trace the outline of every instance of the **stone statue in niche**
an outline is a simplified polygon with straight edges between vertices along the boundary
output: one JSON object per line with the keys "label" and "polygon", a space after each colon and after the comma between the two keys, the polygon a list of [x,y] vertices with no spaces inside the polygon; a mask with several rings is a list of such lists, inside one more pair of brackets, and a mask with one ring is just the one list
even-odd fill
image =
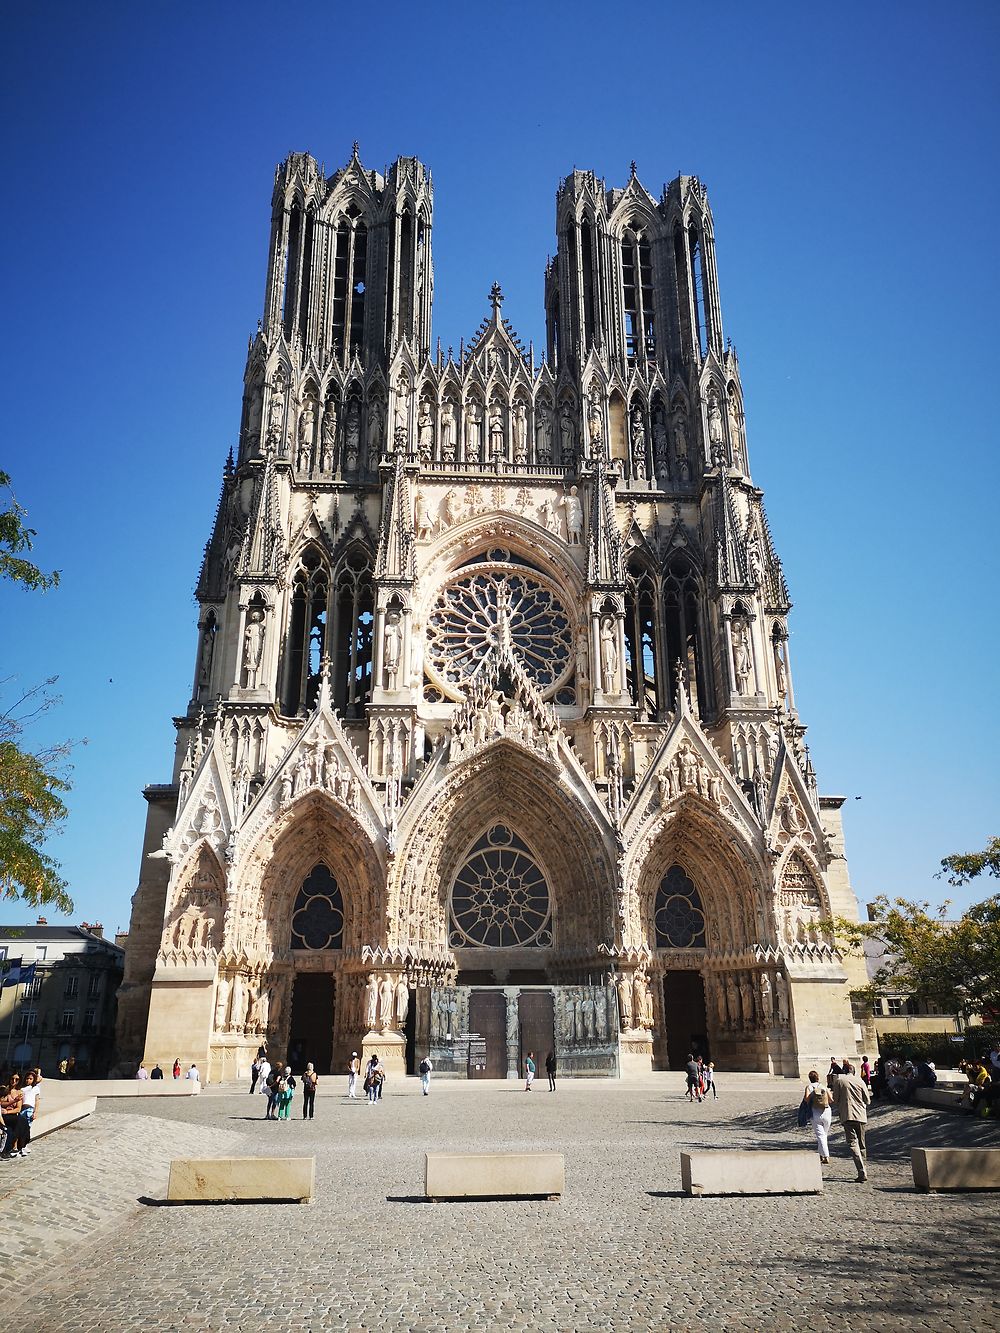
{"label": "stone statue in niche", "polygon": [[564,403],[560,415],[561,462],[568,464],[575,458],[575,432],[572,409],[568,403]]}
{"label": "stone statue in niche", "polygon": [[369,1031],[374,1030],[377,1025],[379,996],[378,984],[374,973],[369,973],[365,990],[365,1025]]}
{"label": "stone statue in niche", "polygon": [[778,804],[779,817],[781,826],[785,832],[792,836],[802,832],[806,826],[797,804],[789,792],[785,792]]}
{"label": "stone statue in niche", "polygon": [[641,410],[637,407],[632,410],[630,421],[632,462],[634,472],[637,478],[644,479],[646,467],[646,441],[645,428]]}
{"label": "stone statue in niche", "polygon": [[409,421],[409,403],[410,393],[409,384],[405,376],[401,374],[397,382],[394,413],[394,434],[396,444],[405,443],[408,431]]}
{"label": "stone statue in niche", "polygon": [[287,806],[290,802],[293,796],[293,774],[290,766],[286,766],[282,773],[280,781],[280,794],[279,798],[281,807]]}
{"label": "stone statue in niche", "polygon": [[783,973],[778,972],[775,978],[777,1003],[779,1020],[783,1025],[787,1024],[789,1016],[787,984]]}
{"label": "stone statue in niche", "polygon": [[708,409],[708,422],[709,440],[712,445],[721,445],[724,441],[724,433],[723,420],[718,398],[713,392],[709,400]]}
{"label": "stone statue in niche", "polygon": [[304,401],[299,421],[299,448],[297,464],[299,470],[303,471],[309,468],[311,461],[311,453],[314,436],[315,422],[315,406],[312,399],[308,397]]}
{"label": "stone statue in niche", "polygon": [[402,635],[399,610],[392,609],[387,614],[383,637],[383,659],[385,670],[388,690],[396,690],[401,661]]}
{"label": "stone statue in niche", "polygon": [[327,401],[323,417],[321,431],[320,470],[325,472],[332,469],[335,454],[337,425],[337,409],[335,400],[331,398]]}
{"label": "stone statue in niche", "polygon": [[255,382],[252,388],[248,406],[247,421],[247,440],[249,445],[256,445],[259,440],[262,410],[262,390],[260,382]]}
{"label": "stone statue in niche", "polygon": [[353,474],[357,472],[359,463],[360,449],[360,436],[361,426],[360,409],[356,399],[350,403],[347,415],[345,430],[345,453],[344,472]]}
{"label": "stone statue in niche", "polygon": [[504,439],[504,415],[500,403],[495,401],[491,406],[489,418],[489,436],[490,458],[493,463],[500,463],[505,457]]}
{"label": "stone statue in niche", "polygon": [[752,658],[749,641],[748,627],[742,620],[733,620],[732,625],[732,635],[734,667],[736,679],[737,693],[746,694],[749,690],[752,672]]}
{"label": "stone statue in niche", "polygon": [[214,620],[203,627],[201,649],[199,661],[198,682],[200,688],[207,688],[210,681],[216,629]]}
{"label": "stone statue in niche", "polygon": [[669,457],[667,428],[659,409],[654,417],[652,431],[653,437],[655,470],[658,475],[665,476],[669,473]]}
{"label": "stone statue in niche", "polygon": [[284,388],[282,379],[276,374],[272,381],[269,414],[269,421],[268,436],[270,441],[276,442],[281,438],[285,407]]}
{"label": "stone statue in niche", "polygon": [[552,424],[551,413],[547,404],[543,402],[536,407],[536,426],[535,433],[537,462],[542,465],[549,465],[552,460]]}
{"label": "stone statue in niche", "polygon": [[380,983],[378,992],[379,1002],[379,1024],[383,1031],[391,1027],[393,1012],[394,989],[393,984],[389,976],[385,975]]}
{"label": "stone statue in niche", "polygon": [[605,694],[613,695],[618,693],[618,652],[616,626],[614,617],[606,614],[600,622],[600,636],[602,689]]}
{"label": "stone statue in niche", "polygon": [[406,979],[401,976],[397,982],[395,990],[395,1002],[396,1022],[399,1029],[404,1027],[408,1015],[409,999],[409,991]]}
{"label": "stone statue in niche", "polygon": [[765,1025],[769,1025],[773,1017],[773,994],[770,979],[767,972],[762,972],[760,979],[760,991],[761,1009]]}
{"label": "stone statue in niche", "polygon": [[238,1031],[243,1029],[246,1013],[246,988],[241,974],[237,973],[232,985],[232,1001],[230,1017],[230,1027]]}
{"label": "stone statue in niche", "polygon": [[569,494],[563,496],[559,503],[565,509],[568,542],[571,546],[582,544],[583,524],[583,507],[578,494],[578,489],[575,485],[570,488]]}
{"label": "stone statue in niche", "polygon": [[627,977],[620,974],[617,980],[617,988],[620,1020],[622,1029],[627,1030],[632,1027],[632,988]]}
{"label": "stone statue in niche", "polygon": [[422,398],[420,404],[418,415],[418,455],[421,462],[426,463],[430,461],[433,452],[434,436],[434,430],[430,404],[427,398]]}
{"label": "stone statue in niche", "polygon": [[244,656],[247,688],[256,688],[262,664],[266,632],[261,609],[253,609],[250,614],[250,620],[244,632]]}
{"label": "stone statue in niche", "polygon": [[466,428],[465,453],[466,461],[476,463],[481,462],[482,444],[482,409],[477,401],[473,399],[468,405],[466,411]]}
{"label": "stone statue in niche", "polygon": [[595,387],[589,398],[588,405],[588,428],[591,445],[593,452],[597,453],[603,440],[603,414],[601,400],[599,392]]}
{"label": "stone statue in niche", "polygon": [[442,461],[450,463],[455,460],[456,434],[456,422],[455,405],[452,399],[446,398],[442,407],[441,416],[441,455]]}
{"label": "stone statue in niche", "polygon": [[368,455],[370,465],[374,466],[381,452],[383,433],[383,408],[380,399],[376,397],[370,400],[368,406],[368,426],[367,433]]}
{"label": "stone statue in niche", "polygon": [[788,693],[787,680],[787,675],[782,642],[775,639],[773,647],[777,693],[782,702],[786,702]]}
{"label": "stone statue in niche", "polygon": [[229,993],[229,983],[225,977],[219,977],[217,988],[215,1018],[215,1028],[218,1033],[226,1030],[228,1015]]}
{"label": "stone statue in niche", "polygon": [[730,396],[728,403],[728,410],[730,429],[730,436],[734,463],[741,471],[745,470],[741,435],[740,406],[735,396]]}
{"label": "stone statue in niche", "polygon": [[417,540],[428,540],[434,532],[434,520],[426,496],[422,491],[418,491],[415,501],[415,531]]}
{"label": "stone statue in niche", "polygon": [[518,401],[515,406],[513,417],[513,434],[514,462],[520,464],[526,463],[528,459],[527,438],[527,409],[523,401]]}
{"label": "stone statue in niche", "polygon": [[546,496],[539,505],[539,523],[549,531],[556,535],[560,535],[560,521],[554,505]]}
{"label": "stone statue in niche", "polygon": [[465,515],[465,508],[463,498],[456,489],[452,488],[447,493],[444,500],[445,517],[449,526],[453,526],[461,522]]}
{"label": "stone statue in niche", "polygon": [[730,1027],[737,1027],[739,1023],[739,997],[734,978],[731,974],[726,977],[725,983],[727,1007]]}

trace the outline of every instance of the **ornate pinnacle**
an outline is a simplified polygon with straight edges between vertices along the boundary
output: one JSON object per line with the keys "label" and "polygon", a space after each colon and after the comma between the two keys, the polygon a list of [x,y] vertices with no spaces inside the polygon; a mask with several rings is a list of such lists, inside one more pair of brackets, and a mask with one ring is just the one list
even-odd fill
{"label": "ornate pinnacle", "polygon": [[494,282],[490,290],[489,297],[493,312],[494,321],[498,321],[500,317],[500,307],[504,301],[504,297],[500,286],[498,282]]}

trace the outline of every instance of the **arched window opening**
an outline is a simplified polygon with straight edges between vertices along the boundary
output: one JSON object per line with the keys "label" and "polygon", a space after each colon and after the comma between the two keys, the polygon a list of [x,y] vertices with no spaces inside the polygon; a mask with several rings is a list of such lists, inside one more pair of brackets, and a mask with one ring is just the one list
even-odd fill
{"label": "arched window opening", "polygon": [[294,328],[301,239],[301,228],[302,218],[301,209],[294,204],[290,211],[287,238],[282,321],[286,337],[290,338]]}
{"label": "arched window opening", "polygon": [[658,886],[654,907],[655,947],[681,949],[706,947],[706,927],[704,911],[698,890],[681,866],[673,864]]}
{"label": "arched window opening", "polygon": [[554,369],[558,368],[559,344],[559,292],[558,287],[553,287],[548,310],[547,327],[547,354],[550,367]]}
{"label": "arched window opening", "polygon": [[349,343],[351,353],[360,353],[363,347],[364,324],[367,283],[367,227],[363,221],[358,221],[353,234],[353,261],[351,277],[351,301]]}
{"label": "arched window opening", "polygon": [[700,649],[699,623],[700,619],[700,598],[697,580],[687,561],[675,560],[668,566],[663,586],[664,619],[670,699],[676,698],[678,661],[686,669],[688,685],[692,695],[692,705],[697,709],[699,700],[706,700],[706,695],[702,676],[703,666]]}
{"label": "arched window opening", "polygon": [[412,217],[408,209],[403,209],[400,220],[399,268],[398,306],[399,314],[398,335],[401,339],[410,335],[412,322],[413,250],[413,226]]}
{"label": "arched window opening", "polygon": [[496,824],[474,844],[457,875],[452,889],[450,941],[452,947],[546,947],[552,944],[550,895],[544,875],[526,844],[506,825]]}
{"label": "arched window opening", "polygon": [[333,634],[334,651],[333,674],[333,695],[335,704],[343,716],[350,718],[360,717],[371,690],[374,599],[370,562],[367,552],[357,549],[349,553],[337,576],[333,613],[334,617]]}
{"label": "arched window opening", "polygon": [[336,228],[333,287],[331,341],[342,348],[346,346],[346,323],[351,241],[351,229],[346,220],[341,220]]}
{"label": "arched window opening", "polygon": [[626,357],[631,364],[637,359],[653,359],[655,355],[655,319],[653,297],[651,252],[649,243],[639,230],[629,229],[622,240],[622,264],[626,346]]}
{"label": "arched window opening", "polygon": [[626,594],[625,633],[627,687],[634,704],[639,708],[641,717],[658,715],[657,683],[656,602],[656,590],[653,577],[641,562],[633,560],[628,569],[628,586]]}
{"label": "arched window opening", "polygon": [[596,309],[595,286],[595,263],[592,226],[586,221],[581,224],[581,243],[584,325],[584,348],[592,346],[595,340],[595,313]]}
{"label": "arched window opening", "polygon": [[342,894],[335,878],[324,864],[318,863],[304,881],[297,895],[292,915],[291,948],[296,950],[317,951],[343,948],[344,914]]}
{"label": "arched window opening", "polygon": [[327,574],[317,551],[311,550],[305,554],[293,580],[287,651],[285,713],[291,715],[313,705],[318,691],[321,667],[326,645],[326,631],[328,588]]}
{"label": "arched window opening", "polygon": [[692,278],[692,300],[698,345],[703,358],[708,352],[709,328],[706,301],[706,286],[705,282],[702,239],[693,226],[689,231],[690,267]]}
{"label": "arched window opening", "polygon": [[298,331],[303,342],[307,341],[309,322],[309,310],[312,276],[312,264],[314,221],[313,213],[309,211],[305,216],[302,238],[302,260],[298,315]]}

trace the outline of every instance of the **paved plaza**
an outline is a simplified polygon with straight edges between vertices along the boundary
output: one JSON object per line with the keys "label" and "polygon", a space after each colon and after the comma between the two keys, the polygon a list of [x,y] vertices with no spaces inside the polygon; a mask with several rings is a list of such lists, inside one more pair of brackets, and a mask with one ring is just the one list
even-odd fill
{"label": "paved plaza", "polygon": [[[858,1185],[837,1129],[824,1197],[691,1199],[680,1194],[679,1152],[688,1147],[807,1147],[811,1137],[794,1126],[798,1083],[753,1076],[722,1078],[719,1102],[688,1105],[678,1075],[657,1075],[636,1083],[562,1081],[554,1096],[541,1084],[528,1096],[519,1084],[438,1082],[424,1099],[415,1080],[395,1080],[381,1106],[344,1100],[340,1081],[326,1080],[313,1122],[265,1123],[262,1098],[233,1088],[209,1089],[196,1098],[103,1101],[96,1117],[39,1142],[29,1159],[1,1164],[4,1225],[0,1234],[0,1291],[10,1316],[52,1330],[333,1328],[431,1330],[478,1328],[606,1329],[687,1328],[785,1329],[831,1318],[859,1327],[1000,1329],[1000,1211],[997,1195],[921,1196],[912,1191],[910,1145],[1000,1144],[1000,1126],[920,1108],[876,1107],[870,1127],[870,1184]],[[172,1155],[316,1155],[317,1199],[313,1205],[160,1206]],[[566,1156],[567,1192],[560,1202],[426,1204],[422,1199],[424,1150],[561,1150]]]}

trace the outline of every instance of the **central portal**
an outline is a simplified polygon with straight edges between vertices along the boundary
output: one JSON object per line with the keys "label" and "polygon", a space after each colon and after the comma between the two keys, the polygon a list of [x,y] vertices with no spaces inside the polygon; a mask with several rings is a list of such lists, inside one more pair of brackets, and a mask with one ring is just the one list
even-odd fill
{"label": "central portal", "polygon": [[555,1050],[554,1027],[554,1005],[551,991],[523,991],[518,998],[519,1048],[519,1072],[523,1073],[525,1059],[529,1052],[534,1052],[536,1067],[542,1068],[547,1055]]}
{"label": "central portal", "polygon": [[296,974],[293,993],[287,1060],[296,1074],[300,1073],[307,1063],[312,1063],[318,1073],[332,1072],[335,982],[332,973],[303,973]]}
{"label": "central portal", "polygon": [[688,1054],[709,1058],[704,983],[700,973],[692,970],[672,970],[664,974],[664,1007],[668,1063],[670,1069],[684,1069]]}
{"label": "central portal", "polygon": [[470,1051],[468,1074],[470,1078],[504,1079],[507,1071],[506,1018],[506,997],[502,991],[472,991],[469,1003],[469,1025],[470,1039],[476,1035],[485,1042],[485,1066],[473,1059]]}

